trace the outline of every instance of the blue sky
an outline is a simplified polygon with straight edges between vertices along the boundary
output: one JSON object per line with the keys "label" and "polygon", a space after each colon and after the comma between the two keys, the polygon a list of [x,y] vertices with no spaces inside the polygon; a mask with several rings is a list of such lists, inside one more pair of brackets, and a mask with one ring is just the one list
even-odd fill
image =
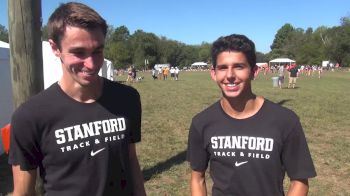
{"label": "blue sky", "polygon": [[[99,12],[106,20],[111,25],[115,27],[125,25],[131,33],[138,29],[149,32],[188,44],[200,44],[203,42],[212,42],[220,36],[235,33],[246,35],[255,42],[257,50],[265,53],[270,51],[270,47],[277,31],[286,23],[290,23],[293,27],[305,29],[311,27],[314,29],[320,26],[332,27],[340,25],[340,18],[346,16],[350,16],[350,0],[243,0],[239,1],[235,0],[122,0],[81,0],[80,2],[87,4]],[[47,23],[48,18],[54,9],[58,6],[60,2],[68,2],[64,0],[42,0],[42,11],[43,23]],[[8,28],[7,4],[7,0],[0,0],[0,23]]]}

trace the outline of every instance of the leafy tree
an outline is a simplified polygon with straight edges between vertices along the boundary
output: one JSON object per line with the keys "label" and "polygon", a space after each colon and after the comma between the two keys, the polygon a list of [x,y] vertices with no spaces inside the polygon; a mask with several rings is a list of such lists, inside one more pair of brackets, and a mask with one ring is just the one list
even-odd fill
{"label": "leafy tree", "polygon": [[204,42],[199,46],[198,57],[199,61],[208,62],[212,61],[211,60],[211,44],[209,43]]}
{"label": "leafy tree", "polygon": [[259,52],[256,52],[256,62],[266,62],[270,61],[268,60],[268,56],[263,53]]}
{"label": "leafy tree", "polygon": [[132,64],[132,56],[131,49],[128,43],[126,42],[112,42],[112,43],[107,45],[105,51],[105,56],[112,61],[115,68],[125,68],[129,65]]}
{"label": "leafy tree", "polygon": [[5,42],[8,43],[9,41],[9,36],[8,31],[5,26],[4,26],[0,24],[0,40]]}
{"label": "leafy tree", "polygon": [[110,35],[108,35],[108,41],[114,42],[127,41],[130,37],[130,33],[127,27],[125,26],[121,26],[119,27],[118,27],[114,29],[112,29],[111,33],[110,31]]}
{"label": "leafy tree", "polygon": [[326,46],[327,53],[328,53],[331,59],[342,65],[345,58],[346,60],[349,55],[350,51],[350,25],[342,25],[344,26],[334,27],[329,30],[329,35],[328,33],[329,38],[329,42]]}
{"label": "leafy tree", "polygon": [[158,54],[158,42],[159,38],[155,35],[152,33],[147,33],[141,30],[137,30],[131,37],[130,35],[130,43],[132,47],[133,53],[132,61],[136,66],[139,70],[140,69],[144,68],[145,64],[145,59],[148,59],[150,64],[154,64],[156,62],[153,62],[156,58]]}
{"label": "leafy tree", "polygon": [[43,40],[47,41],[48,39],[48,32],[47,25],[43,25],[45,26],[42,26],[42,40],[45,41]]}
{"label": "leafy tree", "polygon": [[278,30],[274,40],[271,46],[271,50],[278,50],[284,48],[285,45],[288,39],[293,32],[294,31],[294,27],[290,24],[288,24],[288,23],[284,25]]}

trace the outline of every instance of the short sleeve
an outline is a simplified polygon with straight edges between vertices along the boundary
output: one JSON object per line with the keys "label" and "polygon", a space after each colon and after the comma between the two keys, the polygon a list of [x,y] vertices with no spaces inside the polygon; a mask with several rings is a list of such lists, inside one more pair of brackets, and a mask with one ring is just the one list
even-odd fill
{"label": "short sleeve", "polygon": [[37,133],[38,132],[37,128],[31,119],[29,112],[26,115],[25,111],[21,110],[21,112],[15,112],[12,118],[11,122],[10,145],[9,160],[9,164],[14,165],[20,165],[21,170],[27,171],[28,170],[36,169],[39,165],[41,163],[42,155],[40,148],[40,140]]}
{"label": "short sleeve", "polygon": [[130,142],[133,143],[140,142],[141,140],[141,121],[142,111],[140,97],[139,93],[135,90],[135,92],[136,93],[132,94],[134,99],[133,99],[134,101],[130,103],[132,104],[131,106],[133,109],[131,114],[132,116],[132,122],[130,136]]}
{"label": "short sleeve", "polygon": [[187,159],[190,163],[191,168],[196,171],[204,171],[206,170],[208,166],[209,156],[205,147],[203,135],[199,133],[199,132],[195,127],[193,120],[189,131],[188,141],[187,158]]}
{"label": "short sleeve", "polygon": [[283,164],[290,179],[305,179],[317,176],[309,150],[304,133],[299,120],[298,120],[295,125],[292,131],[287,138],[284,145],[282,154],[282,158]]}

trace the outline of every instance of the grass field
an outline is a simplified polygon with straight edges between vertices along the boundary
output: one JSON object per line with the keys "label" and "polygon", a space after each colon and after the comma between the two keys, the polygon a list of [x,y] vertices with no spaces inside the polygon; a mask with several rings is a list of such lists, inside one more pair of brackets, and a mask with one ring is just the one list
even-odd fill
{"label": "grass field", "polygon": [[[210,80],[209,72],[180,72],[180,81],[169,80],[165,81],[153,81],[149,73],[138,73],[146,78],[140,82],[130,84],[140,92],[143,112],[142,121],[142,142],[137,144],[140,164],[144,175],[147,194],[151,196],[175,195],[190,195],[189,187],[190,173],[189,165],[185,160],[188,131],[193,116],[220,98],[220,91],[214,82]],[[350,195],[350,111],[350,72],[345,71],[325,72],[322,78],[301,76],[298,80],[296,89],[281,89],[272,87],[271,75],[260,75],[253,83],[253,88],[255,93],[293,110],[297,113],[301,120],[318,175],[316,178],[310,180],[310,196],[337,195],[341,196]],[[120,76],[118,80],[126,80],[125,76]],[[209,187],[209,192],[211,182],[208,177]],[[287,179],[284,187],[288,186]]]}
{"label": "grass field", "polygon": [[[215,83],[211,81],[208,72],[180,72],[180,81],[153,81],[148,73],[138,73],[146,78],[140,82],[131,84],[140,92],[143,110],[142,125],[142,142],[137,145],[140,163],[146,180],[145,185],[148,195],[189,195],[189,187],[190,171],[189,166],[185,159],[185,155],[189,125],[193,116],[220,98],[220,92]],[[281,89],[272,87],[271,75],[260,75],[253,83],[254,92],[295,111],[301,120],[318,175],[316,178],[310,180],[310,195],[350,195],[350,112],[350,72],[344,71],[324,72],[322,78],[302,76],[297,80],[297,89]],[[123,76],[117,79],[124,80]]]}

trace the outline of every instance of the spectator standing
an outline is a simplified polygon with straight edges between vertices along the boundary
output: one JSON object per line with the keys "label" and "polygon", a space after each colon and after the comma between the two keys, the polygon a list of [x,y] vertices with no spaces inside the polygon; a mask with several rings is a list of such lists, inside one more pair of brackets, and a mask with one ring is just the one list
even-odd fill
{"label": "spectator standing", "polygon": [[284,82],[284,80],[285,70],[284,65],[280,65],[278,69],[278,85],[281,90]]}
{"label": "spectator standing", "polygon": [[292,87],[294,89],[296,84],[298,73],[298,68],[296,64],[292,65],[290,70],[289,71],[289,77],[288,88]]}
{"label": "spectator standing", "polygon": [[179,73],[180,71],[178,67],[175,67],[175,80],[177,81],[179,77]]}
{"label": "spectator standing", "polygon": [[171,80],[175,80],[175,68],[173,67],[172,66],[170,70]]}
{"label": "spectator standing", "polygon": [[163,76],[163,71],[162,67],[159,67],[158,70],[158,79],[161,80],[162,80]]}

